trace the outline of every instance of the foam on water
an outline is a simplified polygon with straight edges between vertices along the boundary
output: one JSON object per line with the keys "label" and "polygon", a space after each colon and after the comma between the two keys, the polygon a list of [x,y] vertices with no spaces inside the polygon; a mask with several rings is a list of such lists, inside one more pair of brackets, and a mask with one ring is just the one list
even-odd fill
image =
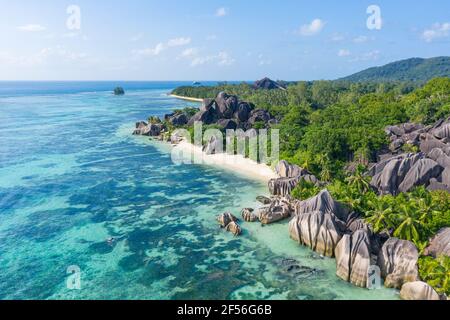
{"label": "foam on water", "polygon": [[[286,222],[263,227],[258,224],[243,223],[244,235],[237,239],[217,227],[215,216],[228,210],[238,215],[240,208],[257,206],[255,196],[268,193],[265,184],[214,167],[190,165],[175,166],[170,159],[170,147],[152,143],[148,139],[130,136],[135,122],[155,113],[160,116],[173,110],[192,104],[166,97],[166,88],[155,85],[154,89],[130,91],[123,97],[116,97],[107,92],[74,93],[39,95],[34,93],[0,97],[0,234],[0,299],[11,299],[255,299],[396,299],[396,291],[384,289],[373,291],[356,288],[335,277],[335,260],[318,258],[309,250],[289,239]],[[307,278],[299,278],[283,271],[279,262],[286,258],[295,259],[303,266],[317,269],[317,273]],[[73,291],[66,288],[66,268],[75,264],[81,268],[81,290]],[[26,125],[27,130],[16,130]]]}

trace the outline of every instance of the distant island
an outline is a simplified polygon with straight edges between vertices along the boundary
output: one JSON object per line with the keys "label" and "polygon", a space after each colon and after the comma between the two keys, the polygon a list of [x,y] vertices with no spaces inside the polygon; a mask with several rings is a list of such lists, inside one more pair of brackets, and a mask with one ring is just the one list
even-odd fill
{"label": "distant island", "polygon": [[437,77],[450,77],[450,57],[435,57],[427,59],[419,58],[413,58],[394,62],[383,66],[370,68],[349,76],[339,79],[343,81],[358,82],[368,81],[379,82],[405,81],[410,82],[425,82]]}

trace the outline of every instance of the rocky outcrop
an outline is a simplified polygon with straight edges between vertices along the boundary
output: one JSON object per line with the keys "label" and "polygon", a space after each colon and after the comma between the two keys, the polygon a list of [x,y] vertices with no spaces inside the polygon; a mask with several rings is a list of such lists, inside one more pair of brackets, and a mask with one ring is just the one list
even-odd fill
{"label": "rocky outcrop", "polygon": [[203,152],[204,152],[208,155],[210,155],[222,153],[223,149],[223,142],[219,140],[216,136],[211,136],[208,141],[203,147]]}
{"label": "rocky outcrop", "polygon": [[255,82],[253,86],[254,89],[262,89],[271,90],[278,89],[282,89],[284,90],[285,88],[276,82],[272,80],[269,78],[266,77],[262,79]]}
{"label": "rocky outcrop", "polygon": [[225,229],[227,232],[231,232],[233,235],[237,236],[241,234],[242,230],[238,223],[238,219],[232,214],[227,212],[222,214],[217,217],[217,221],[219,222],[220,227]]}
{"label": "rocky outcrop", "polygon": [[133,133],[133,135],[138,135],[155,137],[160,136],[162,132],[164,132],[165,128],[163,124],[159,123],[153,124],[147,124],[146,122],[142,121],[136,123],[136,128]]}
{"label": "rocky outcrop", "polygon": [[368,271],[371,264],[371,236],[367,229],[360,229],[350,235],[348,234],[344,235],[337,245],[335,251],[337,270],[337,276],[346,281],[360,287],[366,288],[368,281]]}
{"label": "rocky outcrop", "polygon": [[437,233],[437,235],[432,239],[431,240],[429,246],[425,249],[424,254],[426,255],[430,255],[436,258],[442,255],[445,255],[450,257],[450,228],[445,228],[441,230]]}
{"label": "rocky outcrop", "polygon": [[294,188],[303,180],[307,182],[311,183],[317,186],[321,186],[321,183],[315,176],[311,174],[306,170],[298,166],[289,164],[287,161],[282,160],[278,163],[276,167],[276,171],[280,178],[275,179],[271,179],[268,184],[270,193],[277,196],[284,196],[289,195]]}
{"label": "rocky outcrop", "polygon": [[234,116],[239,122],[247,122],[250,116],[251,111],[255,108],[254,107],[253,105],[246,102],[240,102]]}
{"label": "rocky outcrop", "polygon": [[[392,153],[382,155],[382,159],[369,170],[369,174],[373,177],[371,184],[381,194],[391,194],[395,195],[401,192],[407,192],[418,186],[424,186],[431,190],[443,190],[450,191],[450,180],[444,172],[450,172],[445,170],[450,170],[450,138],[448,137],[450,128],[450,118],[446,120],[441,120],[432,126],[426,126],[419,124],[413,124],[409,123],[386,128],[386,133],[388,134],[391,141],[390,149]],[[402,153],[405,146],[413,147],[421,151],[415,154],[407,153]]]}
{"label": "rocky outcrop", "polygon": [[234,222],[238,222],[238,219],[232,214],[228,212],[222,214],[217,217],[217,221],[218,221],[221,228],[225,228],[229,223]]}
{"label": "rocky outcrop", "polygon": [[234,236],[238,236],[242,234],[242,230],[238,223],[233,221],[234,222],[229,223],[225,228],[225,229],[227,232],[231,232]]}
{"label": "rocky outcrop", "polygon": [[406,300],[440,300],[440,296],[431,286],[424,282],[418,281],[413,282],[409,282],[404,284],[401,289],[400,294],[401,299]]}
{"label": "rocky outcrop", "polygon": [[259,219],[262,224],[269,224],[277,222],[285,219],[290,217],[293,212],[291,204],[291,199],[286,198],[282,197],[276,197],[271,200],[270,206],[260,208],[257,215]]}
{"label": "rocky outcrop", "polygon": [[292,178],[296,177],[301,176],[307,173],[308,172],[304,169],[296,165],[289,164],[286,160],[281,160],[277,165],[275,169],[276,173],[282,178]]}
{"label": "rocky outcrop", "polygon": [[239,101],[237,96],[232,95],[228,95],[228,94],[224,92],[220,92],[217,96],[215,100],[216,104],[216,110],[219,117],[220,118],[227,119],[231,119],[238,108],[238,103]]}
{"label": "rocky outcrop", "polygon": [[342,226],[335,216],[329,213],[318,211],[311,211],[313,212],[303,213],[299,215],[295,215],[289,224],[289,229],[290,237],[299,243],[299,244],[307,246],[318,253],[329,257],[333,257],[335,253],[335,248],[343,235]]}
{"label": "rocky outcrop", "polygon": [[125,94],[125,90],[121,87],[116,87],[114,90],[114,95],[119,96],[123,95]]}
{"label": "rocky outcrop", "polygon": [[189,119],[187,115],[183,113],[179,114],[175,114],[171,116],[167,117],[167,121],[176,127],[185,125],[188,123]]}
{"label": "rocky outcrop", "polygon": [[210,108],[209,110],[200,111],[196,114],[188,121],[188,125],[190,126],[194,125],[195,122],[201,122],[206,125],[209,125],[217,122],[218,118],[218,114],[217,114],[215,109],[214,108]]}
{"label": "rocky outcrop", "polygon": [[431,179],[439,176],[444,169],[434,161],[430,159],[421,159],[410,169],[398,188],[399,192],[406,192],[410,191],[415,187],[422,185],[428,186]]}
{"label": "rocky outcrop", "polygon": [[381,274],[385,281],[385,287],[400,289],[404,283],[411,282],[419,280],[417,262],[419,255],[418,251],[414,244],[411,242],[394,238],[390,238],[383,246],[378,256],[378,264],[381,270]]}
{"label": "rocky outcrop", "polygon": [[249,222],[255,222],[259,220],[257,215],[255,214],[253,209],[251,208],[245,208],[241,211],[241,215],[244,221]]}
{"label": "rocky outcrop", "polygon": [[298,202],[295,208],[295,214],[300,215],[311,212],[317,211],[331,214],[336,217],[343,222],[347,222],[349,215],[349,209],[333,199],[331,195],[327,189],[323,189],[318,195],[314,197],[304,201]]}
{"label": "rocky outcrop", "polygon": [[237,125],[236,122],[230,119],[220,119],[217,123],[222,129],[227,130],[235,130],[237,129]]}
{"label": "rocky outcrop", "polygon": [[263,196],[258,196],[257,195],[256,200],[259,202],[265,205],[267,205],[271,203],[271,199],[267,197]]}
{"label": "rocky outcrop", "polygon": [[252,125],[254,125],[257,123],[268,123],[272,118],[272,117],[269,112],[266,111],[261,109],[254,109],[256,110],[252,110],[249,116],[248,123]]}

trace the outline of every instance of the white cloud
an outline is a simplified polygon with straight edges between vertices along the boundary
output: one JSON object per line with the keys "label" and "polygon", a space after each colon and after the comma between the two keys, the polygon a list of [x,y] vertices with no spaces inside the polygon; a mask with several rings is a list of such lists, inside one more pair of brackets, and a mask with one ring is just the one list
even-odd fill
{"label": "white cloud", "polygon": [[235,59],[230,56],[227,52],[222,51],[217,55],[218,65],[221,66],[229,66],[234,64],[235,60]]}
{"label": "white cloud", "polygon": [[320,19],[315,19],[309,24],[307,24],[300,27],[299,34],[303,36],[312,36],[321,32],[324,27],[325,23]]}
{"label": "white cloud", "polygon": [[198,54],[198,49],[196,48],[188,48],[184,50],[183,50],[180,56],[180,57],[187,58],[195,56]]}
{"label": "white cloud", "polygon": [[223,17],[227,15],[228,14],[228,10],[224,7],[220,7],[222,8],[218,8],[216,11],[215,15],[218,17]]}
{"label": "white cloud", "polygon": [[181,38],[176,38],[168,40],[166,43],[161,42],[159,43],[154,47],[135,50],[131,52],[136,56],[156,56],[160,55],[163,51],[169,48],[176,47],[184,46],[189,44],[191,42],[191,38],[187,38],[179,37]]}
{"label": "white cloud", "polygon": [[198,55],[198,51],[190,51],[184,50],[186,51],[184,57],[190,59],[191,61],[190,65],[193,67],[201,66],[202,65],[214,63],[221,67],[226,66],[230,66],[235,63],[235,59],[231,57],[228,52],[222,51],[216,54],[202,56]]}
{"label": "white cloud", "polygon": [[187,45],[191,43],[191,38],[183,38],[182,37],[178,38],[171,39],[167,42],[167,46],[170,47],[175,47]]}
{"label": "white cloud", "polygon": [[21,30],[19,31],[32,32],[36,32],[45,31],[46,29],[47,28],[43,26],[38,24],[27,24],[29,25],[19,26],[17,29]]}
{"label": "white cloud", "polygon": [[338,52],[338,56],[341,57],[345,57],[350,55],[351,54],[349,50],[345,49],[340,49]]}
{"label": "white cloud", "polygon": [[353,39],[354,44],[355,43],[363,43],[368,41],[368,37],[366,36],[359,36]]}
{"label": "white cloud", "polygon": [[431,42],[436,39],[448,37],[450,33],[450,22],[447,22],[443,23],[437,23],[433,24],[431,28],[424,30],[422,34],[422,39],[423,39],[427,42]]}

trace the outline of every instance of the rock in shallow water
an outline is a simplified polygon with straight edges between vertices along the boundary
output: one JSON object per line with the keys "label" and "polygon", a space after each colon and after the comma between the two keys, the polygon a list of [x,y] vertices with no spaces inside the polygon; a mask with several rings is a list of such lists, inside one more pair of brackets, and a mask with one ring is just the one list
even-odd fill
{"label": "rock in shallow water", "polygon": [[290,203],[290,199],[279,197],[280,198],[275,198],[271,200],[270,206],[260,208],[258,214],[259,221],[263,224],[269,224],[277,222],[285,219],[290,217],[293,211]]}
{"label": "rock in shallow water", "polygon": [[426,283],[419,281],[414,282],[409,282],[403,285],[401,289],[400,294],[401,299],[406,300],[440,300],[440,296],[431,286]]}
{"label": "rock in shallow water", "polygon": [[378,256],[378,264],[381,270],[381,274],[385,281],[385,287],[400,289],[404,283],[411,282],[419,280],[417,263],[419,255],[418,251],[415,245],[411,241],[400,240],[396,238],[390,238],[383,246]]}
{"label": "rock in shallow water", "polygon": [[218,221],[221,227],[221,228],[225,228],[229,223],[233,222],[237,222],[238,220],[234,215],[228,212],[222,214],[217,217],[217,221]]}
{"label": "rock in shallow water", "polygon": [[307,246],[318,253],[329,257],[333,257],[335,253],[335,248],[337,244],[342,237],[343,233],[340,224],[334,215],[318,211],[312,211],[314,212],[303,213],[294,217],[289,224],[289,231],[291,238],[299,243],[299,244]]}
{"label": "rock in shallow water", "polygon": [[351,235],[344,235],[335,248],[337,271],[337,276],[344,280],[349,282],[359,287],[367,288],[368,272],[369,268],[371,265],[371,237],[367,229],[359,229]]}
{"label": "rock in shallow water", "polygon": [[241,212],[242,217],[244,221],[249,222],[254,222],[258,221],[258,217],[255,213],[254,215],[254,210],[250,208],[244,208]]}
{"label": "rock in shallow water", "polygon": [[227,230],[225,231],[231,232],[234,236],[238,236],[242,233],[242,229],[241,228],[237,223],[238,222],[233,221],[228,224],[225,229]]}

